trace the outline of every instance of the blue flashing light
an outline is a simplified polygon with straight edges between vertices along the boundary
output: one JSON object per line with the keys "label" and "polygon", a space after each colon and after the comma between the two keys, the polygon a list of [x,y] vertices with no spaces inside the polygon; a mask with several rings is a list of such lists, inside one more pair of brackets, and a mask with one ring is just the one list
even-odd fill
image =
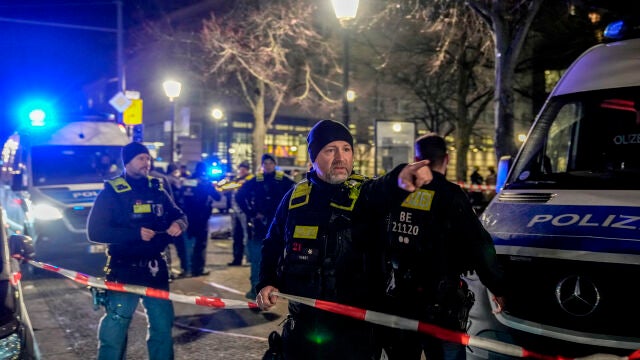
{"label": "blue flashing light", "polygon": [[16,109],[17,110],[15,114],[19,123],[32,128],[44,128],[56,121],[56,116],[54,106],[52,106],[50,101],[42,97],[32,97],[26,101],[22,101]]}
{"label": "blue flashing light", "polygon": [[46,115],[45,111],[41,109],[32,109],[29,114],[29,118],[31,122],[31,126],[38,127],[44,126],[45,125],[45,121]]}
{"label": "blue flashing light", "polygon": [[604,36],[611,39],[620,39],[624,36],[625,28],[625,22],[621,20],[612,23],[607,26],[604,31]]}

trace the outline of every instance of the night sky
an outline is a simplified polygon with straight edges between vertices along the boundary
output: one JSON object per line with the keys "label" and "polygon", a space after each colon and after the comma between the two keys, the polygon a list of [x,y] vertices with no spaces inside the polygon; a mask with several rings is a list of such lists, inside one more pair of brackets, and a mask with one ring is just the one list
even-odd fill
{"label": "night sky", "polygon": [[[21,107],[30,101],[39,99],[51,106],[75,110],[85,105],[82,94],[82,86],[99,78],[115,78],[117,74],[116,67],[116,33],[85,29],[57,27],[45,23],[54,23],[78,26],[107,28],[115,31],[117,15],[115,3],[109,0],[1,0],[0,5],[0,101],[0,135],[2,140],[17,127]],[[197,3],[203,0],[123,0],[125,31],[146,18],[152,18],[184,6]],[[25,23],[21,20],[35,23]]]}

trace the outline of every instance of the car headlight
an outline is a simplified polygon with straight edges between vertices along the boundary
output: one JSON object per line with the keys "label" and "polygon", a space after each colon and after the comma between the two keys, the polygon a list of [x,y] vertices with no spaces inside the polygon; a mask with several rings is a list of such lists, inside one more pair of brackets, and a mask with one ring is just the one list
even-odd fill
{"label": "car headlight", "polygon": [[35,219],[40,220],[56,220],[62,218],[62,212],[57,208],[53,206],[46,204],[38,204],[33,207],[33,215]]}
{"label": "car headlight", "polygon": [[20,354],[22,346],[19,335],[16,333],[14,333],[0,340],[0,360],[16,360],[20,358]]}

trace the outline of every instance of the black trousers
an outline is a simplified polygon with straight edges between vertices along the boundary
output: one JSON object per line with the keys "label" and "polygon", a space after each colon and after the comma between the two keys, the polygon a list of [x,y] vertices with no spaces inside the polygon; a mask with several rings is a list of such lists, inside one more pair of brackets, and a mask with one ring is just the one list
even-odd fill
{"label": "black trousers", "polygon": [[320,360],[333,359],[366,360],[380,359],[381,346],[374,341],[373,325],[366,322],[320,310],[313,310],[303,316],[289,317],[284,324],[282,338],[284,360]]}

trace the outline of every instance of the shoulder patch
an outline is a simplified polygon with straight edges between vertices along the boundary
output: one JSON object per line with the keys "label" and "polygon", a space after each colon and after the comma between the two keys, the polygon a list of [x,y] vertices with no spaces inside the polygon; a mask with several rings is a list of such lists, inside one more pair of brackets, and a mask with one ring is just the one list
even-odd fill
{"label": "shoulder patch", "polygon": [[431,190],[419,189],[407,196],[407,197],[400,206],[413,209],[426,211],[430,211],[431,206],[435,192],[436,191]]}
{"label": "shoulder patch", "polygon": [[295,186],[289,201],[289,209],[291,209],[305,205],[309,202],[309,197],[311,190],[312,185],[308,180],[304,180],[295,185]]}
{"label": "shoulder patch", "polygon": [[108,180],[107,181],[117,193],[125,192],[131,190],[131,187],[124,178],[120,177],[116,177],[116,178]]}

